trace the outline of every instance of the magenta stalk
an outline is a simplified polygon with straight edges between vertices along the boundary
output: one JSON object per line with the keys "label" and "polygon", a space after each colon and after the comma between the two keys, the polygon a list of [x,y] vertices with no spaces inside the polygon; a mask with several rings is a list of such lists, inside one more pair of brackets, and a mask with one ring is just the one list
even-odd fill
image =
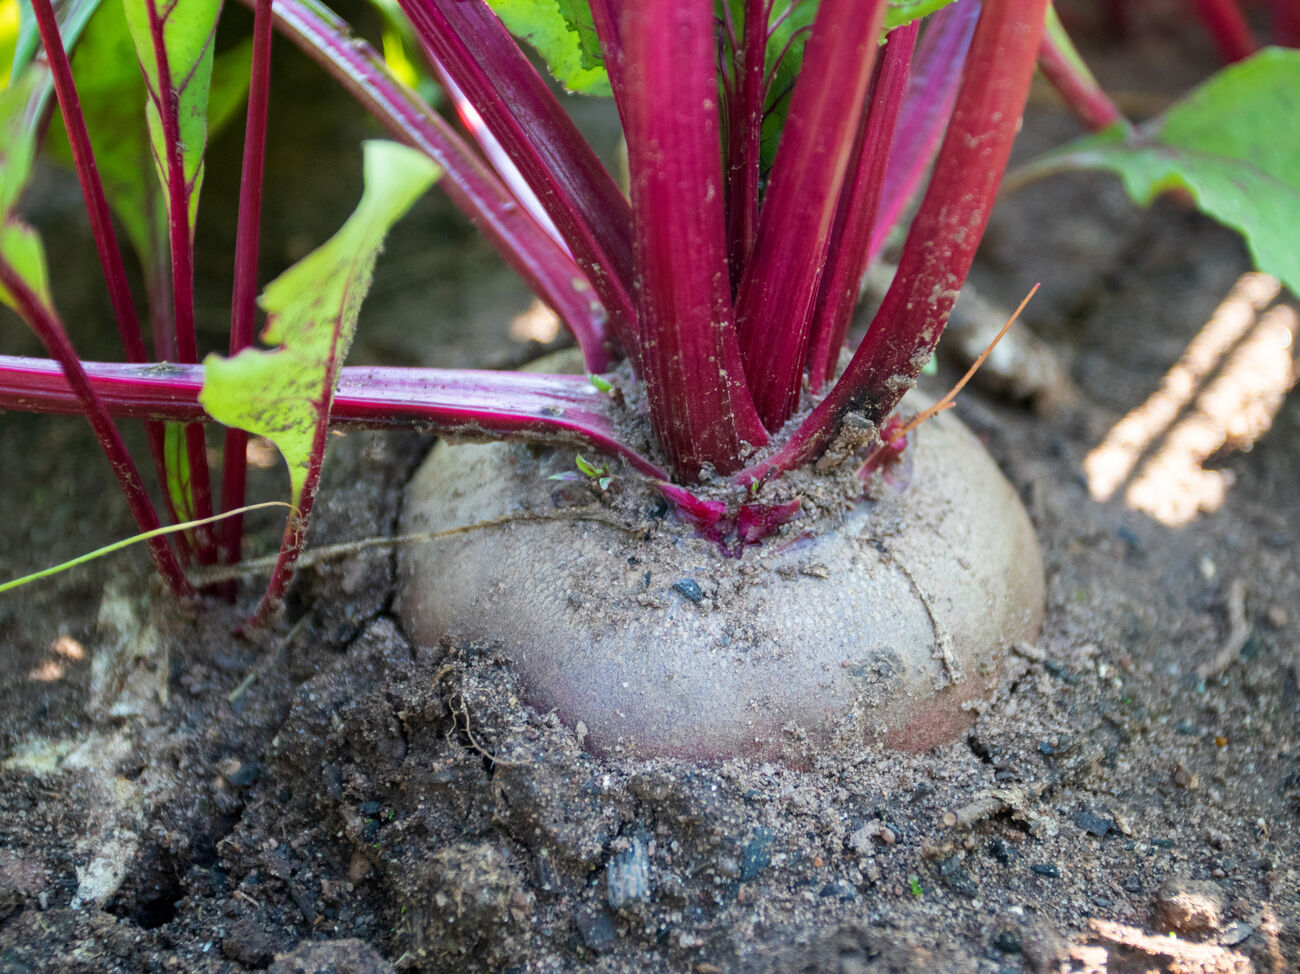
{"label": "magenta stalk", "polygon": [[[583,377],[528,373],[383,367],[344,367],[332,401],[331,429],[414,429],[459,438],[511,437],[541,443],[575,443],[627,460],[633,468],[655,479],[669,478],[662,468],[621,443],[605,397]],[[198,400],[203,381],[203,367],[158,363],[142,365],[86,362],[83,367],[90,387],[111,417],[186,423],[211,422]],[[83,405],[56,361],[0,355],[0,409],[65,414],[82,414]]]}
{"label": "magenta stalk", "polygon": [[868,264],[869,248],[894,133],[920,23],[916,21],[891,31],[884,47],[880,69],[873,83],[872,98],[850,166],[850,175],[836,215],[835,244],[828,257],[812,320],[807,369],[811,388],[815,393],[833,378]]}
{"label": "magenta stalk", "polygon": [[1039,66],[1045,76],[1084,125],[1091,131],[1101,131],[1118,122],[1128,124],[1122,113],[1114,102],[1102,89],[1075,48],[1053,8],[1049,8],[1048,19],[1039,55]]}
{"label": "magenta stalk", "polygon": [[613,360],[613,344],[604,310],[594,299],[587,277],[570,255],[538,224],[502,182],[428,106],[389,73],[380,55],[362,40],[353,36],[345,23],[317,0],[272,0],[277,27],[357,99],[395,138],[425,153],[445,171],[440,183],[454,202],[536,294],[554,310],[573,334],[583,354],[588,371],[605,372]]}
{"label": "magenta stalk", "polygon": [[[0,261],[0,282],[13,298],[20,314],[31,327],[55,361],[47,364],[57,370],[64,387],[88,421],[112,467],[141,533],[155,530],[162,526],[136,467],[104,403],[99,399],[63,326],[51,309],[47,308],[7,263]],[[164,537],[155,537],[146,542],[157,569],[178,598],[193,596],[194,592],[179,562]]]}
{"label": "magenta stalk", "polygon": [[33,0],[33,8],[51,70],[57,99],[62,113],[97,252],[108,290],[109,298],[128,361],[143,362],[147,357],[138,316],[130,294],[129,284],[75,86],[69,61],[60,38],[57,22],[50,0]]}
{"label": "magenta stalk", "polygon": [[1040,44],[1047,0],[985,0],[969,53],[956,105],[927,191],[907,238],[894,280],[863,341],[831,391],[776,455],[739,473],[732,479],[747,486],[803,464],[821,453],[837,433],[843,416],[855,411],[877,426],[892,412],[931,355],[966,276],[990,214],[1026,100]]}
{"label": "magenta stalk", "polygon": [[746,0],[741,44],[736,61],[738,75],[731,91],[732,101],[728,106],[727,201],[729,256],[733,283],[738,286],[740,276],[749,258],[758,224],[762,119],[764,109],[766,52],[769,35],[768,21],[770,16],[771,0]]}
{"label": "magenta stalk", "polygon": [[617,186],[495,14],[481,0],[400,0],[404,12],[444,69],[449,73],[528,181],[599,296],[625,348],[633,348],[634,310],[630,292],[631,250],[628,207]]}
{"label": "magenta stalk", "polygon": [[[123,260],[75,85],[69,60],[61,39],[55,15],[49,0],[34,0],[33,9],[41,35],[85,203],[90,226],[124,352],[128,361],[143,362],[148,359],[138,314],[133,300]],[[160,482],[165,482],[166,472],[164,430],[155,424],[150,424],[146,432],[150,453]],[[182,551],[188,551],[188,541],[183,535],[178,538]],[[169,495],[166,499],[170,511],[172,501]]]}
{"label": "magenta stalk", "polygon": [[[186,181],[178,115],[179,101],[171,79],[170,64],[165,53],[164,25],[155,0],[145,0],[149,23],[158,90],[149,93],[159,114],[163,128],[170,251],[172,268],[172,290],[177,357],[181,363],[192,364],[198,361],[194,311],[193,237],[189,221],[191,188]],[[195,519],[206,519],[212,515],[212,499],[204,427],[190,424],[183,429],[189,474],[188,489]],[[195,530],[196,548],[200,563],[213,563],[216,559],[216,542],[211,526],[205,525]]]}
{"label": "magenta stalk", "polygon": [[[623,8],[618,24],[624,59],[624,97],[619,106],[627,142],[634,226],[641,361],[654,430],[675,472],[694,480],[707,463],[724,474],[738,469],[745,442],[757,447],[768,439],[746,386],[732,312],[726,248],[712,7],[669,0],[641,0]],[[665,90],[675,91],[675,110],[664,112],[658,102]]]}
{"label": "magenta stalk", "polygon": [[897,127],[890,151],[878,210],[867,256],[868,265],[879,255],[888,237],[921,184],[946,128],[960,84],[965,60],[980,10],[979,0],[959,0],[934,14],[923,33],[914,55]]}
{"label": "magenta stalk", "polygon": [[1249,57],[1258,51],[1259,46],[1240,8],[1234,0],[1193,0],[1197,12],[1213,39],[1224,61],[1230,63]]}
{"label": "magenta stalk", "polygon": [[842,188],[858,132],[885,10],[884,0],[822,0],[795,88],[759,217],[753,252],[745,266],[735,304],[745,373],[760,417],[768,430],[778,429],[792,413],[798,401],[816,300]]}
{"label": "magenta stalk", "polygon": [[[260,228],[273,23],[270,0],[257,0],[254,16],[254,39],[242,166],[236,244],[230,339],[231,356],[253,344],[256,317],[257,277]],[[229,513],[245,505],[248,433],[238,428],[227,428],[223,451],[222,510]],[[242,555],[243,515],[231,515],[216,528],[222,558],[227,564],[237,563]]]}

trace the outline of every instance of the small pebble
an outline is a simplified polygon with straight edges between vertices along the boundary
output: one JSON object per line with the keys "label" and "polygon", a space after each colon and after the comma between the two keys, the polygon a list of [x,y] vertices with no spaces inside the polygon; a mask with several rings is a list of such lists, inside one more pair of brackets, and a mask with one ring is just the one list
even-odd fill
{"label": "small pebble", "polygon": [[702,602],[704,597],[704,593],[699,585],[694,579],[688,578],[683,578],[674,583],[672,588],[693,603],[698,604]]}
{"label": "small pebble", "polygon": [[1074,824],[1082,830],[1100,838],[1104,838],[1114,826],[1114,822],[1109,819],[1086,812],[1080,812],[1074,818]]}
{"label": "small pebble", "polygon": [[242,789],[254,783],[260,775],[260,766],[256,761],[243,762],[224,776],[232,787]]}
{"label": "small pebble", "polygon": [[536,880],[537,888],[543,892],[553,892],[559,890],[561,882],[559,875],[549,855],[545,854],[539,854],[536,864]]}
{"label": "small pebble", "polygon": [[739,877],[741,868],[740,862],[735,858],[731,856],[723,856],[718,859],[715,867],[718,874],[725,877],[734,879]]}
{"label": "small pebble", "polygon": [[771,848],[774,838],[774,833],[769,827],[757,827],[753,837],[743,849],[740,876],[741,881],[750,881],[771,863]]}
{"label": "small pebble", "polygon": [[834,897],[845,902],[850,902],[855,900],[857,895],[855,889],[849,884],[843,881],[835,881],[822,887],[819,893],[820,897],[825,898]]}
{"label": "small pebble", "polygon": [[1037,874],[1050,878],[1059,878],[1061,874],[1059,867],[1057,865],[1049,863],[1038,863],[1031,866],[1032,871]]}
{"label": "small pebble", "polygon": [[372,866],[368,858],[358,850],[352,856],[349,864],[348,875],[349,881],[355,884],[362,882],[370,873]]}
{"label": "small pebble", "polygon": [[999,951],[1006,954],[1017,954],[1023,951],[1023,939],[1018,931],[1010,929],[1004,929],[994,937],[993,946]]}
{"label": "small pebble", "polygon": [[608,902],[612,909],[621,910],[635,902],[647,900],[650,894],[650,867],[647,843],[642,837],[633,838],[630,848],[614,855],[609,861],[606,871]]}
{"label": "small pebble", "polygon": [[971,899],[975,898],[978,894],[978,887],[957,856],[952,856],[939,863],[938,871],[946,886],[954,892]]}
{"label": "small pebble", "polygon": [[994,859],[1003,864],[1009,864],[1016,854],[1015,850],[1002,840],[994,838],[988,845],[988,852]]}
{"label": "small pebble", "polygon": [[598,953],[608,952],[617,945],[617,936],[612,919],[607,911],[601,910],[594,912],[580,911],[574,916],[574,921],[583,942],[589,949]]}
{"label": "small pebble", "polygon": [[1254,932],[1252,927],[1248,924],[1243,922],[1236,922],[1228,927],[1225,931],[1221,939],[1221,943],[1226,946],[1235,946],[1245,941]]}
{"label": "small pebble", "polygon": [[1185,934],[1197,934],[1215,930],[1221,925],[1224,906],[1223,890],[1216,883],[1176,877],[1166,881],[1160,888],[1155,899],[1156,920],[1163,930]]}
{"label": "small pebble", "polygon": [[1050,675],[1067,683],[1072,684],[1078,682],[1078,677],[1064,666],[1052,659],[1048,659],[1043,662],[1044,668]]}

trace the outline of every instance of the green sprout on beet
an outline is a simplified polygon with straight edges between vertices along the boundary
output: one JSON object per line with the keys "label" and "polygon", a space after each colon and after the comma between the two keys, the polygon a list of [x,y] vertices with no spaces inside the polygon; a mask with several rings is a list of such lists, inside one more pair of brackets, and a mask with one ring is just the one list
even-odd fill
{"label": "green sprout on beet", "polygon": [[546,479],[570,482],[577,481],[594,482],[601,492],[608,490],[613,480],[606,467],[594,464],[578,454],[575,458],[576,471],[569,471],[552,475]]}
{"label": "green sprout on beet", "polygon": [[610,395],[616,394],[617,389],[613,383],[599,375],[590,372],[587,377],[592,386],[601,392]]}

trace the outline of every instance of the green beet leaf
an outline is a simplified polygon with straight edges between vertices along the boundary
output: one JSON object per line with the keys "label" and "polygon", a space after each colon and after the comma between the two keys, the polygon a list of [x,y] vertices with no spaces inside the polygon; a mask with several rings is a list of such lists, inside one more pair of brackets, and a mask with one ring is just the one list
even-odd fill
{"label": "green beet leaf", "polygon": [[[35,132],[27,120],[27,113],[34,92],[40,81],[40,72],[33,70],[27,72],[0,93],[0,259],[18,278],[24,282],[47,308],[53,308],[42,241],[36,231],[21,221],[15,213],[17,203],[30,178],[35,154]],[[14,298],[7,288],[0,286],[0,302],[18,311]]]}
{"label": "green beet leaf", "polygon": [[[0,260],[10,267],[27,285],[47,309],[53,307],[48,281],[47,266],[42,242],[39,235],[34,229],[15,218],[8,218],[0,228]],[[0,285],[0,301],[15,311],[19,310],[9,289]]]}
{"label": "green beet leaf", "polygon": [[[19,23],[9,66],[9,77],[11,82],[19,77],[33,61],[41,46],[41,39],[30,0],[18,0]],[[54,4],[63,44],[69,51],[74,48],[87,25],[101,4],[101,0],[68,0],[68,2]],[[52,83],[47,73],[43,83],[46,89],[42,96],[42,103],[52,88]]]}
{"label": "green beet leaf", "polygon": [[[166,242],[164,195],[153,171],[151,135],[141,108],[146,91],[122,4],[106,3],[95,13],[72,57],[73,74],[105,195],[147,274],[159,269],[155,251]],[[243,43],[214,58],[207,124],[214,133],[239,112],[245,99],[251,61],[251,43]],[[70,168],[74,164],[62,123],[52,123],[44,150],[50,158]]]}
{"label": "green beet leaf", "polygon": [[888,31],[934,13],[954,0],[888,0],[884,27]]}
{"label": "green beet leaf", "polygon": [[259,302],[268,315],[261,339],[275,350],[246,349],[232,358],[211,354],[204,361],[205,380],[199,401],[216,421],[271,438],[288,463],[295,508],[300,508],[313,456],[320,457],[333,393],[354,332],[361,303],[370,285],[373,267],[389,228],[439,176],[437,166],[417,151],[385,140],[364,143],[365,188],[360,204],[340,230],[331,239],[268,285]]}
{"label": "green beet leaf", "polygon": [[[186,219],[192,236],[196,217],[207,134],[207,109],[214,54],[213,47],[221,0],[178,0],[166,5],[157,0],[123,0],[126,17],[147,90],[146,115],[154,159],[162,183],[167,185],[169,153],[165,137],[164,113],[173,114],[179,138],[187,209]],[[171,92],[162,91],[164,72]],[[167,193],[169,211],[173,202]]]}
{"label": "green beet leaf", "polygon": [[551,72],[569,91],[595,95],[610,95],[610,90],[589,5],[585,0],[489,0],[489,5],[514,36],[529,43],[543,58]]}
{"label": "green beet leaf", "polygon": [[1300,225],[1300,96],[1300,51],[1269,48],[1220,72],[1155,119],[1127,134],[1121,125],[1075,141],[1030,163],[1017,177],[1027,179],[1067,170],[1096,169],[1117,173],[1134,200],[1145,206],[1166,190],[1184,189],[1204,213],[1243,234],[1257,268],[1281,279],[1293,292],[1300,293],[1300,247],[1296,247],[1296,227]]}
{"label": "green beet leaf", "polygon": [[0,92],[0,218],[8,219],[15,207],[18,199],[30,179],[35,153],[35,133],[27,118],[27,108],[37,79],[34,71],[25,74],[16,82]]}

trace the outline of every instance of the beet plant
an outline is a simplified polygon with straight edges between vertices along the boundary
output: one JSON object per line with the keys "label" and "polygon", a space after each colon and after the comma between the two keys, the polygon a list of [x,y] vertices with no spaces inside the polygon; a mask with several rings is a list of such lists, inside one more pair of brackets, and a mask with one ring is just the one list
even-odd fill
{"label": "beet plant", "polygon": [[[252,624],[266,624],[279,608],[304,540],[330,428],[421,426],[453,439],[529,441],[532,451],[437,452],[408,497],[400,605],[414,637],[431,642],[451,636],[502,641],[538,702],[587,727],[596,743],[654,753],[786,755],[795,742],[880,738],[917,747],[942,739],[964,723],[963,706],[995,679],[999,649],[1037,630],[1043,583],[1029,524],[1009,487],[958,424],[944,416],[908,437],[895,411],[935,349],[989,218],[1040,54],[1050,76],[1115,149],[1068,147],[1039,169],[1127,165],[1161,140],[1114,117],[1042,0],[588,0],[401,0],[402,29],[457,110],[468,138],[395,75],[382,57],[317,0],[255,0],[252,43],[215,55],[219,0],[75,0],[59,10],[35,0],[24,16],[0,121],[0,295],[37,333],[50,359],[0,358],[0,407],[81,413],[92,423],[161,573],[178,597],[192,596],[203,567],[240,562],[248,433],[270,437],[289,463],[292,497],[280,553]],[[386,230],[435,179],[573,334],[585,375],[343,366]],[[352,93],[400,143],[367,143],[363,201],[336,236],[260,291],[256,277],[273,30],[277,29]],[[81,183],[126,362],[82,362],[56,312],[39,239],[16,214],[41,139],[50,154],[70,159]],[[194,243],[208,127],[224,120],[248,93],[228,354],[200,356],[194,325]],[[626,195],[582,137],[515,37],[530,40],[566,87],[613,96],[625,137],[629,183]],[[892,283],[856,348],[845,348],[865,271],[916,196]],[[114,422],[141,419],[171,526],[160,517]],[[137,310],[119,232],[129,241],[149,306]],[[226,426],[219,479],[207,463],[212,420]],[[1148,196],[1174,183],[1163,170],[1142,190]],[[44,126],[55,101],[63,122]]]}

